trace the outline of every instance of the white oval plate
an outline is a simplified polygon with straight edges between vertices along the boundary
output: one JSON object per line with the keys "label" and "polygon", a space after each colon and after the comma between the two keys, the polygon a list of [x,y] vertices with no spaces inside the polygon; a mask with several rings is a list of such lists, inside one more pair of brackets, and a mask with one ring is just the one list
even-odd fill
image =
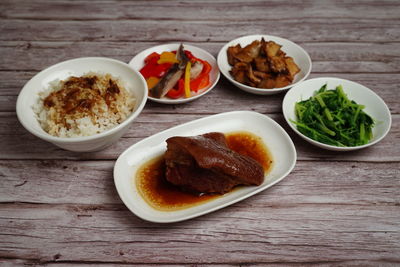
{"label": "white oval plate", "polygon": [[[183,97],[178,99],[172,99],[167,97],[157,98],[151,97],[149,94],[148,98],[152,101],[165,104],[179,104],[189,102],[197,99],[209,92],[214,88],[220,78],[220,74],[216,60],[211,54],[204,50],[200,48],[190,45],[183,43],[184,49],[190,51],[196,57],[200,59],[205,60],[211,65],[212,69],[210,73],[210,85],[207,87],[198,91],[197,93],[191,92],[192,96],[188,98]],[[144,66],[144,59],[149,55],[154,52],[161,53],[165,51],[171,51],[178,50],[180,43],[174,43],[170,44],[166,44],[153,47],[147,49],[141,52],[131,59],[129,65],[134,69],[138,71]]]}
{"label": "white oval plate", "polygon": [[[301,137],[305,140],[314,145],[328,150],[339,151],[350,151],[365,148],[375,144],[384,138],[390,130],[391,124],[391,117],[389,109],[383,100],[375,93],[370,89],[358,83],[344,79],[329,77],[322,77],[308,80],[294,87],[285,95],[282,106],[284,117],[291,128]],[[325,144],[314,140],[302,134],[290,120],[297,120],[295,113],[295,103],[300,101],[309,99],[313,95],[315,91],[319,90],[326,83],[328,90],[337,88],[336,86],[342,85],[344,91],[350,100],[354,100],[358,104],[366,105],[364,111],[372,117],[375,121],[375,125],[372,130],[373,136],[369,143],[361,146],[347,147],[341,147]]]}
{"label": "white oval plate", "polygon": [[[114,180],[119,196],[127,207],[135,214],[144,220],[161,223],[167,223],[181,221],[196,217],[222,208],[247,198],[270,187],[280,181],[289,174],[294,167],[296,162],[296,151],[293,143],[289,136],[281,126],[273,120],[267,116],[259,113],[248,111],[234,111],[219,114],[203,118],[174,127],[147,138],[131,146],[119,156],[114,167]],[[262,138],[271,153],[274,163],[271,170],[265,177],[264,183],[259,186],[246,186],[199,205],[185,209],[176,211],[160,211],[153,208],[140,196],[135,184],[135,175],[140,166],[151,159],[161,155],[166,151],[166,144],[165,140],[173,136],[191,136],[216,131],[226,133],[243,130],[248,131]]]}
{"label": "white oval plate", "polygon": [[[264,95],[270,95],[279,93],[287,90],[306,79],[310,73],[312,66],[311,59],[307,52],[303,48],[291,41],[283,38],[269,35],[250,35],[248,36],[244,36],[233,40],[224,45],[220,51],[217,58],[219,68],[223,75],[232,83],[239,88],[245,91],[253,94]],[[282,50],[289,56],[293,58],[296,64],[300,67],[301,71],[295,76],[293,83],[285,87],[269,89],[265,89],[248,86],[244,84],[240,83],[233,79],[233,78],[229,72],[232,67],[228,62],[227,55],[227,50],[230,46],[234,46],[239,44],[243,47],[251,43],[256,40],[261,40],[262,37],[267,41],[273,41],[282,46]]]}

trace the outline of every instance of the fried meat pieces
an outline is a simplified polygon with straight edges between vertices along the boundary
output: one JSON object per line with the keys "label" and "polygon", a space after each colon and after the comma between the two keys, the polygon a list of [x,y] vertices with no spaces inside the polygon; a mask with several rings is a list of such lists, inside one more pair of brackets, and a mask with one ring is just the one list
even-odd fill
{"label": "fried meat pieces", "polygon": [[266,42],[262,37],[261,41],[256,40],[243,48],[239,45],[229,47],[227,51],[228,63],[233,66],[230,72],[236,81],[253,87],[270,89],[283,87],[292,83],[296,74],[301,70],[290,56],[289,58],[282,50],[280,45],[272,41]]}

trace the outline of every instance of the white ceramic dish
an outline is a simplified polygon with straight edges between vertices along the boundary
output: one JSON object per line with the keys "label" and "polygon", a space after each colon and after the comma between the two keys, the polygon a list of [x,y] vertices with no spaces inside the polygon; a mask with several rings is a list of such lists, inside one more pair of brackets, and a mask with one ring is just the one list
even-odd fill
{"label": "white ceramic dish", "polygon": [[[184,43],[184,50],[189,50],[196,57],[200,59],[205,60],[213,67],[210,73],[210,85],[205,88],[200,90],[196,93],[191,92],[192,96],[188,98],[183,97],[178,99],[173,99],[166,97],[160,98],[156,98],[149,96],[148,98],[152,101],[165,104],[179,104],[189,102],[197,99],[209,92],[214,88],[218,81],[220,77],[220,73],[217,64],[216,60],[211,54],[204,50],[200,48]],[[165,51],[173,51],[178,49],[181,43],[171,43],[157,46],[149,48],[141,52],[131,59],[129,65],[134,69],[138,71],[144,66],[144,59],[150,54],[154,52],[161,53]]]}
{"label": "white ceramic dish", "polygon": [[[245,91],[253,94],[264,95],[270,95],[280,93],[289,89],[295,85],[301,82],[307,78],[311,71],[312,65],[310,57],[306,51],[298,45],[286,39],[274,36],[266,35],[250,35],[238,38],[227,43],[220,51],[217,58],[218,66],[222,74],[232,83],[239,88]],[[293,83],[285,87],[269,89],[262,89],[245,85],[234,80],[229,72],[232,67],[228,62],[227,54],[227,50],[230,46],[234,46],[239,44],[243,47],[251,43],[256,40],[261,40],[262,37],[267,41],[273,41],[282,46],[281,50],[282,49],[288,56],[292,57],[301,70],[295,77]]]}
{"label": "white ceramic dish", "polygon": [[[130,210],[139,217],[145,220],[162,223],[175,222],[185,220],[205,214],[222,208],[242,200],[264,190],[280,181],[289,174],[294,167],[296,162],[296,151],[293,142],[283,128],[273,120],[266,116],[255,112],[245,111],[235,111],[214,115],[180,125],[154,135],[143,140],[135,144],[122,153],[116,162],[114,169],[114,180],[116,187],[121,199]],[[135,174],[140,166],[151,159],[161,155],[166,151],[166,144],[165,140],[172,136],[189,136],[202,134],[208,132],[217,131],[226,133],[236,131],[243,131],[243,130],[251,132],[261,137],[271,153],[274,163],[272,169],[266,176],[263,184],[256,187],[252,186],[244,187],[202,204],[183,210],[166,212],[157,210],[151,207],[139,194],[135,184]]]}
{"label": "white ceramic dish", "polygon": [[[86,58],[78,58],[62,62],[52,66],[40,72],[25,84],[18,97],[16,108],[18,118],[22,125],[30,132],[36,136],[44,140],[52,143],[64,149],[82,152],[99,150],[113,143],[121,137],[128,129],[131,123],[139,114],[145,105],[147,98],[147,86],[146,82],[141,75],[127,64],[113,59],[96,57],[90,57]],[[136,99],[135,109],[125,121],[114,127],[101,133],[90,136],[71,138],[62,138],[50,135],[42,129],[31,107],[37,102],[39,97],[38,93],[46,89],[52,81],[65,79],[71,76],[81,76],[91,71],[102,73],[108,73],[117,78],[122,80],[126,88],[132,92]]]}
{"label": "white ceramic dish", "polygon": [[[385,102],[374,92],[361,84],[347,80],[338,78],[316,78],[305,81],[294,87],[285,95],[282,107],[284,116],[287,122],[294,131],[305,140],[312,144],[325,149],[336,151],[348,151],[360,149],[376,144],[386,136],[390,129],[391,125],[391,114]],[[327,84],[327,89],[333,89],[337,86],[342,85],[344,91],[347,95],[349,99],[354,101],[359,104],[365,105],[364,111],[374,119],[376,124],[372,130],[373,132],[373,139],[367,144],[361,146],[349,147],[339,147],[325,144],[314,140],[302,134],[290,120],[296,120],[295,109],[295,103],[300,101],[309,99],[313,95],[315,91],[319,90],[324,84]]]}

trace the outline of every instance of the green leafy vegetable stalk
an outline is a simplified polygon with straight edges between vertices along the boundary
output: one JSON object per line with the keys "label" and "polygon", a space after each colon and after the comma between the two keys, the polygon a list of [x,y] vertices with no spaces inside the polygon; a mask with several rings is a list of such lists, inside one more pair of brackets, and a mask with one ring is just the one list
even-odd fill
{"label": "green leafy vegetable stalk", "polygon": [[349,100],[341,85],[337,86],[335,90],[327,90],[327,84],[325,84],[307,100],[302,101],[295,103],[295,113],[298,121],[291,121],[296,124],[298,130],[305,135],[314,140],[330,145],[346,147],[347,146],[357,146],[367,144],[372,137],[372,129],[374,125],[374,120],[367,114],[363,111],[364,107],[351,100]]}

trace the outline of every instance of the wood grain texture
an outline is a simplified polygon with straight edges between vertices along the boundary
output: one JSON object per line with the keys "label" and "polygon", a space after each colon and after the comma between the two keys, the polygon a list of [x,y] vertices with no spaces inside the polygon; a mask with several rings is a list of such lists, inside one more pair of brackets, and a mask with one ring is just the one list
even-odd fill
{"label": "wood grain texture", "polygon": [[[183,23],[177,20],[165,20],[160,28],[160,22],[153,20],[147,20],[133,21],[129,20],[109,21],[94,21],[83,26],[81,21],[45,21],[39,20],[32,24],[28,24],[23,20],[10,19],[3,22],[1,28],[4,34],[0,36],[0,40],[5,41],[113,41],[117,40],[134,42],[150,40],[155,40],[163,42],[225,42],[250,33],[261,33],[268,29],[268,34],[289,38],[296,42],[309,42],[313,41],[326,42],[394,42],[399,40],[400,36],[397,29],[400,27],[400,23],[396,21],[387,24],[377,23],[375,19],[347,19],[305,18],[300,21],[296,19],[281,20],[278,24],[275,20],[267,21],[263,20],[251,21],[208,21]],[[131,31],[135,28],[134,35]]]}
{"label": "wood grain texture", "polygon": [[[155,43],[145,42],[131,42],[127,41],[115,42],[86,41],[78,42],[64,41],[66,42],[56,41],[49,42],[37,41],[3,41],[0,47],[4,53],[3,59],[0,63],[0,71],[10,71],[20,70],[36,72],[56,63],[72,58],[90,56],[101,56],[114,58],[128,63],[136,54],[149,47],[156,45]],[[374,44],[371,49],[371,43],[344,42],[346,43],[336,42],[323,43],[319,42],[298,42],[309,54],[313,62],[313,71],[318,73],[327,72],[348,74],[355,73],[376,73],[380,74],[400,72],[400,61],[398,57],[400,50],[398,43],[382,43]],[[216,57],[218,53],[225,43],[198,42],[188,41],[194,45],[204,49],[208,51]],[[225,40],[229,41],[237,37],[237,36]],[[160,41],[156,43],[164,43]]]}
{"label": "wood grain texture", "polygon": [[[332,205],[305,204],[289,206],[271,206],[257,198],[196,219],[166,226],[144,222],[133,215],[122,205],[58,205],[6,204],[2,205],[1,225],[5,232],[0,255],[25,259],[37,259],[41,261],[55,260],[55,255],[59,255],[57,260],[85,261],[89,262],[96,258],[107,258],[110,262],[153,263],[222,263],[259,262],[319,262],[341,260],[377,260],[399,262],[400,249],[396,240],[400,239],[398,206],[386,206]],[[15,214],[15,207],[20,211]]]}
{"label": "wood grain texture", "polygon": [[[267,264],[263,263],[251,263],[223,264],[218,263],[206,264],[191,263],[185,264],[186,263],[174,264],[162,264],[164,263],[150,264],[146,263],[134,264],[126,262],[115,263],[93,262],[90,263],[86,262],[67,262],[60,260],[55,261],[57,262],[43,262],[36,260],[0,260],[0,265],[9,267],[8,266],[12,267],[17,266],[41,266],[52,267],[56,266],[58,267],[71,266],[71,265],[80,267],[83,266],[100,266],[104,267],[127,266],[137,266],[154,267],[158,266],[169,267],[191,267],[195,266],[208,267],[212,266],[225,267],[239,267],[243,266],[250,267],[263,267]],[[268,263],[267,265],[271,267],[292,266],[320,266],[325,267],[330,266],[375,266],[377,265],[385,267],[386,266],[394,266],[396,263],[391,263],[387,261],[379,260],[375,261],[357,260],[345,260],[341,261],[318,262],[316,261],[304,263],[296,263],[280,262]]]}
{"label": "wood grain texture", "polygon": [[[400,197],[397,191],[400,186],[399,174],[400,163],[383,163],[299,161],[291,174],[281,182],[263,193],[261,197],[268,205],[277,206],[289,206],[303,204],[321,204],[366,205],[380,206],[387,205],[400,206]],[[114,161],[87,161],[83,164],[78,161],[37,160],[21,161],[0,161],[0,175],[1,179],[0,196],[0,203],[24,202],[33,203],[60,204],[64,203],[101,205],[102,204],[122,204],[114,188],[113,171]],[[29,175],[26,170],[31,170]],[[319,169],[314,166],[321,166]]]}
{"label": "wood grain texture", "polygon": [[[247,2],[228,0],[198,1],[130,1],[98,0],[94,1],[6,0],[0,3],[0,266],[217,266],[395,266],[400,264],[400,104],[399,96],[400,72],[400,5],[398,1],[322,1],[252,0]],[[115,144],[97,153],[75,153],[62,150],[31,135],[20,125],[14,111],[18,94],[25,83],[39,71],[58,62],[77,57],[96,56],[108,57],[127,62],[137,53],[151,46],[168,42],[190,43],[205,49],[215,56],[225,43],[239,36],[262,33],[288,38],[300,45],[312,56],[313,68],[310,77],[340,77],[358,82],[374,90],[388,104],[394,122],[387,137],[378,144],[367,149],[344,153],[326,151],[309,145],[290,130],[281,113],[281,105],[284,95],[257,96],[241,92],[222,77],[213,91],[196,101],[187,104],[170,106],[149,102],[124,136]],[[164,225],[145,222],[134,215],[123,205],[115,189],[112,172],[116,158],[128,147],[151,135],[180,124],[210,115],[234,110],[251,110],[268,115],[284,127],[294,142],[299,157],[295,169],[280,183],[250,198],[218,211],[189,221]]]}
{"label": "wood grain texture", "polygon": [[235,18],[243,18],[247,14],[251,14],[245,20],[255,20],[259,19],[280,20],[285,19],[289,13],[291,18],[300,19],[316,17],[333,18],[356,18],[389,20],[398,19],[399,6],[397,1],[362,1],[362,4],[358,4],[354,1],[291,1],[285,0],[263,1],[246,1],[246,5],[239,1],[214,0],[210,1],[153,1],[149,4],[142,1],[125,1],[117,4],[112,1],[96,1],[96,6],[92,2],[78,1],[80,2],[40,0],[28,2],[19,0],[15,1],[2,1],[1,17],[9,19],[56,20],[118,20],[163,19],[194,20],[198,21],[209,20],[227,20],[221,16],[221,12]]}

